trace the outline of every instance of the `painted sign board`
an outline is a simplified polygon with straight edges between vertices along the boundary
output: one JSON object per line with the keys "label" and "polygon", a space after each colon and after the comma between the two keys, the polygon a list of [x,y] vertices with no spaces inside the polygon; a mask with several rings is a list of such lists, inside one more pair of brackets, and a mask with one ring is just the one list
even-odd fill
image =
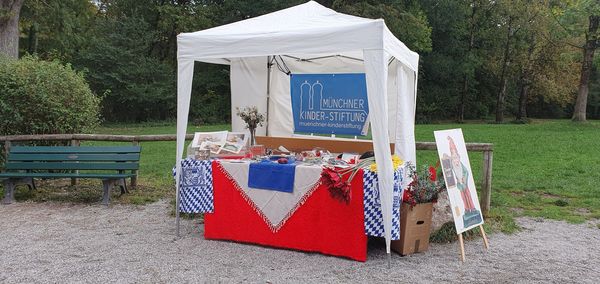
{"label": "painted sign board", "polygon": [[338,134],[362,136],[367,135],[369,122],[368,116],[369,112],[367,96],[366,79],[364,73],[345,73],[343,74],[291,74],[290,81],[292,108],[295,133],[307,133]]}
{"label": "painted sign board", "polygon": [[459,234],[466,231],[483,224],[483,219],[468,156],[463,134],[461,129],[451,129],[449,130],[434,131],[434,134],[448,194],[453,214],[456,231]]}

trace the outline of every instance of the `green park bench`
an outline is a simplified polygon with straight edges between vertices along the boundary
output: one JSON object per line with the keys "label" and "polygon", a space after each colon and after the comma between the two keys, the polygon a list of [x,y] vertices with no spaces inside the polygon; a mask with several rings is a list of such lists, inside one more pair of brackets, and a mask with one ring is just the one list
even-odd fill
{"label": "green park bench", "polygon": [[139,166],[141,146],[15,146],[10,148],[5,165],[6,172],[0,173],[0,180],[3,180],[5,195],[3,203],[8,205],[14,201],[14,192],[17,184],[26,184],[30,189],[36,189],[34,178],[49,179],[75,178],[80,179],[101,179],[103,183],[103,204],[108,205],[110,198],[110,192],[111,188],[118,185],[121,189],[122,194],[127,192],[126,178],[136,177]]}

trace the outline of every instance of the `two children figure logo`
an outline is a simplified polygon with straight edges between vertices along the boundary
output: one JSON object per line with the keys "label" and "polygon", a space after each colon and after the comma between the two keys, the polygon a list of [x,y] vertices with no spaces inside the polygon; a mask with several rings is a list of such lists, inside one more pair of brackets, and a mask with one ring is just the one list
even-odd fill
{"label": "two children figure logo", "polygon": [[314,103],[315,99],[315,95],[318,94],[319,110],[321,109],[321,105],[323,94],[323,86],[318,80],[312,84],[305,80],[300,87],[301,94],[300,92],[300,111],[311,110],[315,110]]}

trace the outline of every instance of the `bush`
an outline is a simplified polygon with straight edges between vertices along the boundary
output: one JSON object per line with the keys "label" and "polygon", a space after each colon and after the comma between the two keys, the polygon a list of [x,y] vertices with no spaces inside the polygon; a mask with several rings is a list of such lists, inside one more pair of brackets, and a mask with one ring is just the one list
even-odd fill
{"label": "bush", "polygon": [[99,106],[100,100],[91,91],[82,74],[74,71],[70,65],[63,65],[57,61],[42,61],[34,57],[26,56],[19,60],[0,58],[0,135],[81,133],[90,132],[99,124]]}

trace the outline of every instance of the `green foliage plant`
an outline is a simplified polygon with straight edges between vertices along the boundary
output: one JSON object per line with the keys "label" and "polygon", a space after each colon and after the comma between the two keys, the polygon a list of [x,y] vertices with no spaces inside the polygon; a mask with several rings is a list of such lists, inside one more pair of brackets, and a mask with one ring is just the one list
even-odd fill
{"label": "green foliage plant", "polygon": [[70,65],[64,65],[57,61],[43,61],[31,56],[26,56],[19,60],[0,58],[0,135],[39,134],[83,133],[92,131],[100,122],[99,111],[100,100],[91,91],[82,74],[73,70]]}

